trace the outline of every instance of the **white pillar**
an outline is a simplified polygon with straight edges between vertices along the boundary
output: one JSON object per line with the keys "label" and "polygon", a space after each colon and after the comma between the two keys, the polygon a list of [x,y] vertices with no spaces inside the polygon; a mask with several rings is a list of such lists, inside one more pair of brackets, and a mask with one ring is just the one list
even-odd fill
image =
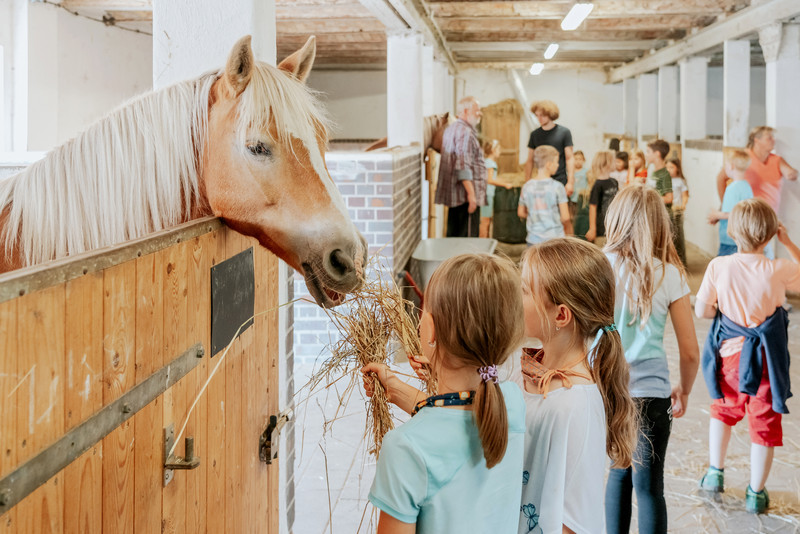
{"label": "white pillar", "polygon": [[633,78],[623,80],[623,114],[624,136],[629,138],[636,139],[638,135],[638,107],[637,80]]}
{"label": "white pillar", "polygon": [[[800,24],[775,24],[766,28],[759,33],[759,39],[766,63],[766,104],[767,124],[776,128],[776,145],[775,152],[781,156],[794,168],[800,168],[800,107],[797,102],[800,85]],[[784,180],[780,208],[778,214],[781,221],[789,230],[800,228],[800,183]],[[788,257],[783,246],[778,246],[778,256]]]}
{"label": "white pillar", "polygon": [[59,18],[61,10],[51,5],[40,3],[30,5],[24,18],[28,21],[25,54],[26,72],[16,72],[17,66],[15,61],[15,99],[14,136],[13,143],[15,151],[46,151],[58,146],[59,90]]}
{"label": "white pillar", "polygon": [[227,0],[223,2],[216,0],[170,0],[153,2],[153,77],[155,89],[197,76],[209,70],[223,67],[232,47],[238,39],[246,35],[252,35],[252,47],[256,59],[275,65],[276,55],[275,0]]}
{"label": "white pillar", "polygon": [[678,75],[678,66],[660,66],[658,73],[658,137],[671,143],[677,142],[678,128],[678,114],[679,98]]}
{"label": "white pillar", "polygon": [[733,147],[744,147],[747,143],[749,124],[750,96],[750,40],[728,40],[724,42],[723,75],[723,145]]}
{"label": "white pillar", "polygon": [[637,82],[637,90],[638,109],[637,116],[639,141],[641,142],[643,136],[658,135],[658,79],[656,74],[643,74],[638,77]]}
{"label": "white pillar", "polygon": [[387,35],[387,115],[387,128],[388,146],[409,145],[416,142],[422,144],[423,94],[422,72],[423,58],[423,44],[422,35],[415,33]]}
{"label": "white pillar", "polygon": [[681,142],[684,143],[688,140],[706,139],[707,86],[707,69],[708,59],[703,57],[691,57],[683,60],[679,63],[680,69],[680,116]]}
{"label": "white pillar", "polygon": [[29,2],[25,0],[13,0],[12,13],[12,59],[11,66],[13,71],[11,85],[13,104],[9,118],[12,122],[10,145],[12,151],[21,152],[28,150],[28,52],[29,30]]}
{"label": "white pillar", "polygon": [[435,82],[434,50],[432,45],[424,44],[422,51],[422,96],[423,102],[422,111],[423,117],[435,114]]}

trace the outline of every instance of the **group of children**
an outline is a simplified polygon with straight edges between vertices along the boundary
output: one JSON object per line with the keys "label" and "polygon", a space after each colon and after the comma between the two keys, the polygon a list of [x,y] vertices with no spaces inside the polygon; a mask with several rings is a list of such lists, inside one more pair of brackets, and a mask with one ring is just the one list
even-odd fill
{"label": "group of children", "polygon": [[[362,369],[367,395],[372,395],[374,376],[385,389],[389,400],[414,417],[385,436],[369,500],[381,511],[378,530],[381,534],[423,532],[629,532],[634,490],[637,496],[639,533],[667,532],[667,509],[664,497],[664,462],[673,418],[684,416],[700,362],[685,270],[672,239],[673,219],[668,208],[676,195],[663,189],[669,181],[661,145],[650,146],[646,158],[654,163],[656,187],[630,183],[606,199],[615,157],[610,151],[596,155],[591,166],[599,192],[589,195],[589,235],[606,239],[602,249],[574,237],[555,237],[569,232],[570,219],[565,191],[547,181],[559,157],[545,146],[535,149],[537,176],[526,184],[520,209],[528,209],[529,232],[549,239],[536,239],[524,253],[519,270],[508,260],[488,255],[463,255],[443,262],[427,285],[419,329],[422,353],[410,359],[419,374],[426,363],[438,379],[438,393],[430,397],[398,378],[386,365],[370,364]],[[710,467],[699,483],[703,491],[723,491],[725,454],[732,427],[748,413],[753,447],[746,508],[761,514],[770,502],[764,487],[776,446],[782,445],[781,418],[789,393],[787,321],[782,305],[787,290],[800,291],[800,253],[765,201],[752,199],[739,201],[729,212],[727,231],[739,252],[712,260],[697,296],[695,314],[716,319],[702,357],[703,372],[712,397],[710,432]],[[673,324],[679,348],[680,376],[671,382],[663,340],[667,317]],[[762,251],[775,234],[795,260],[768,260]],[[530,216],[552,201],[558,207],[547,217]]]}
{"label": "group of children", "polygon": [[[670,149],[669,144],[662,140],[655,140],[647,144],[646,153],[636,151],[630,161],[627,152],[600,151],[594,155],[589,169],[584,168],[586,161],[583,152],[578,150],[573,153],[575,185],[572,195],[568,198],[564,186],[551,178],[558,168],[559,154],[553,147],[541,146],[534,150],[533,163],[537,173],[521,188],[518,215],[526,221],[528,245],[533,245],[555,237],[574,235],[594,243],[602,248],[606,241],[605,217],[611,201],[621,189],[635,184],[648,185],[658,191],[671,217],[674,243],[680,259],[685,267],[686,261],[683,216],[689,195],[680,160],[676,158],[667,159]],[[493,165],[496,173],[496,160],[487,154],[487,167]],[[652,165],[653,173],[649,178],[647,166]]]}

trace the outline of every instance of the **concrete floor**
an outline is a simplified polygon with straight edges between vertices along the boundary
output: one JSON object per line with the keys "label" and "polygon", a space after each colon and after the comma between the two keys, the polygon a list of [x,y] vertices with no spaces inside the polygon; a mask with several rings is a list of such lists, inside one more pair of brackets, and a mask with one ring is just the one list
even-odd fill
{"label": "concrete floor", "polygon": [[[746,421],[735,427],[726,465],[726,491],[718,501],[711,501],[697,491],[697,481],[707,466],[707,439],[709,396],[699,372],[686,415],[674,421],[666,462],[665,493],[669,509],[670,531],[684,533],[722,533],[735,532],[800,533],[800,423],[797,396],[788,403],[793,414],[783,417],[785,446],[777,450],[773,467],[767,486],[773,503],[769,514],[756,516],[744,512],[744,492],[749,480],[749,440]],[[296,480],[296,516],[294,532],[298,534],[343,534],[376,532],[377,515],[366,499],[374,475],[375,458],[367,453],[363,436],[365,428],[365,405],[359,384],[349,389],[341,381],[326,390],[309,397],[305,391],[299,393],[298,422]],[[790,351],[795,355],[800,354],[800,300],[793,300],[794,310],[790,315]],[[696,292],[708,260],[695,251],[689,251],[690,287]],[[665,338],[672,379],[678,376],[677,342],[669,325]],[[709,320],[694,320],[701,349],[710,325]],[[313,371],[312,366],[299,366],[296,370],[296,383],[301,384]],[[796,390],[800,388],[800,365],[792,366],[792,380]],[[406,363],[398,367],[403,372],[411,372]],[[340,396],[345,398],[344,406],[340,408]],[[335,419],[325,433],[326,423]]]}

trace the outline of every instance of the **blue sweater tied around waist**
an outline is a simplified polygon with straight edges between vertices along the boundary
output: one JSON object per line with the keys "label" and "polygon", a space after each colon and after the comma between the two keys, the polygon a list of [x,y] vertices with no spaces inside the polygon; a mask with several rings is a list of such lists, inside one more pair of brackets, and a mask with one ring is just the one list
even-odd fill
{"label": "blue sweater tied around waist", "polygon": [[756,396],[762,377],[762,354],[765,354],[772,398],[772,408],[776,413],[789,414],[785,401],[791,397],[789,368],[790,362],[788,347],[788,314],[782,307],[778,307],[775,312],[756,328],[748,328],[739,325],[718,311],[715,317],[704,346],[701,363],[705,381],[711,397],[715,399],[724,398],[719,383],[719,375],[721,366],[720,347],[724,340],[742,336],[745,338],[740,356],[739,369],[739,392],[752,396]]}

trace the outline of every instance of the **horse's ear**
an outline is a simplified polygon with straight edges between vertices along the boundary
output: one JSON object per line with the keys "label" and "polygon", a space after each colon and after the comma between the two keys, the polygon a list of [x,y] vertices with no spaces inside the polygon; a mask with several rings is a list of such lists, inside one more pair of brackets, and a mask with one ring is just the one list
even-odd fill
{"label": "horse's ear", "polygon": [[311,35],[302,48],[284,59],[278,66],[278,68],[292,75],[301,82],[305,82],[311,70],[316,54],[316,37]]}
{"label": "horse's ear", "polygon": [[252,73],[255,61],[251,46],[251,35],[240,38],[233,48],[228,58],[225,69],[225,77],[233,90],[236,96],[242,93],[249,83]]}

